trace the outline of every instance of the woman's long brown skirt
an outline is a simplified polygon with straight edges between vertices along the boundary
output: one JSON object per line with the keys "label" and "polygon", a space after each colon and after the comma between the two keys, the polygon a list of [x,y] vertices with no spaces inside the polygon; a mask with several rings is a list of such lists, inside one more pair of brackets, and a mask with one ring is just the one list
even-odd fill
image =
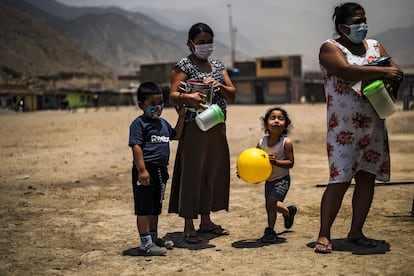
{"label": "woman's long brown skirt", "polygon": [[230,164],[229,149],[226,134],[226,127],[225,123],[221,123],[206,131],[205,132],[199,129],[195,122],[186,122],[183,134],[178,145],[173,174],[168,213],[178,213],[180,217],[191,219],[196,219],[199,214],[204,215],[208,215],[211,211],[228,210],[229,206],[230,172]]}

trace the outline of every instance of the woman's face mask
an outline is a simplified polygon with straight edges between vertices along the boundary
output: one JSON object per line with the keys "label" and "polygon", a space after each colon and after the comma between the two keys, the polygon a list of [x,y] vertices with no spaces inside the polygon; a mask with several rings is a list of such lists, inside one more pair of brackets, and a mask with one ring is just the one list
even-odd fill
{"label": "woman's face mask", "polygon": [[214,49],[214,44],[212,43],[196,45],[193,41],[192,43],[194,47],[194,55],[198,58],[202,60],[204,60],[208,58],[210,56]]}
{"label": "woman's face mask", "polygon": [[366,23],[360,23],[362,24],[343,25],[350,29],[350,34],[348,35],[344,33],[344,34],[351,42],[355,44],[359,44],[365,39],[367,34],[368,26]]}
{"label": "woman's face mask", "polygon": [[145,112],[145,116],[153,119],[157,119],[161,114],[163,110],[164,106],[164,104],[160,104],[162,105],[148,106],[146,107]]}

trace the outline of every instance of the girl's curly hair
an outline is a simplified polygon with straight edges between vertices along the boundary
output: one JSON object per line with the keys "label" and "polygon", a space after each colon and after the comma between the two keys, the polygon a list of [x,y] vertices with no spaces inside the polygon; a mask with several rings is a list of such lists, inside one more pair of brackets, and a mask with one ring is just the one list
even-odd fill
{"label": "girl's curly hair", "polygon": [[264,116],[262,117],[261,118],[263,124],[263,128],[265,133],[268,134],[269,132],[266,126],[267,124],[267,122],[270,116],[273,111],[277,110],[281,112],[285,118],[286,122],[286,127],[284,131],[283,130],[283,134],[288,134],[288,129],[291,125],[291,121],[287,113],[283,108],[279,107],[275,107],[267,110]]}

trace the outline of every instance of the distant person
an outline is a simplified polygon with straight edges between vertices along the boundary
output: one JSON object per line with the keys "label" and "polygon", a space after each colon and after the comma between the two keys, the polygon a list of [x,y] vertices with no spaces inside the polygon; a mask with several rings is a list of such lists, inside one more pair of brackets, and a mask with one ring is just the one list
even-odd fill
{"label": "distant person", "polygon": [[94,94],[93,97],[93,104],[96,110],[98,109],[99,98],[98,94]]}
{"label": "distant person", "polygon": [[373,81],[382,79],[388,92],[395,95],[403,78],[403,73],[392,60],[389,66],[364,66],[383,56],[388,56],[387,52],[376,40],[366,39],[367,29],[367,20],[364,8],[356,3],[346,3],[336,7],[333,16],[336,30],[339,36],[335,39],[330,39],[323,43],[320,49],[319,60],[323,74],[327,103],[327,150],[328,154],[330,179],[321,201],[320,218],[320,228],[317,241],[314,250],[318,253],[331,253],[333,248],[331,242],[331,227],[338,213],[345,193],[350,185],[352,178],[356,178],[352,202],[352,223],[346,241],[362,247],[376,247],[376,241],[364,235],[362,229],[370,209],[373,198],[375,180],[384,181],[390,181],[390,161],[388,140],[385,120],[381,119],[361,91],[361,81]]}
{"label": "distant person", "polygon": [[286,111],[282,108],[276,107],[268,110],[262,119],[266,135],[259,140],[257,147],[266,151],[269,155],[272,166],[272,172],[265,184],[265,195],[268,226],[264,232],[264,236],[260,239],[264,243],[276,243],[278,238],[274,229],[278,212],[283,214],[285,228],[289,229],[292,227],[297,210],[296,205],[285,206],[283,202],[290,187],[291,180],[289,171],[294,165],[294,161],[293,142],[287,137],[289,127],[291,122]]}
{"label": "distant person", "polygon": [[227,103],[233,101],[235,97],[235,88],[222,62],[210,57],[213,50],[214,35],[212,29],[204,23],[197,23],[190,28],[187,41],[187,45],[191,52],[188,56],[180,59],[175,65],[172,71],[171,78],[170,103],[176,106],[186,105],[185,116],[185,123],[183,135],[179,142],[175,162],[169,206],[169,213],[176,213],[184,219],[184,241],[188,243],[199,243],[203,241],[197,234],[193,221],[201,214],[201,220],[198,232],[204,232],[219,236],[229,234],[228,230],[212,222],[209,214],[213,211],[228,210],[229,206],[230,171],[230,157],[226,134],[226,123],[220,123],[206,131],[202,131],[194,121],[197,114],[194,110],[202,110],[205,106],[205,95],[197,91],[190,93],[183,93],[180,86],[189,79],[213,85],[219,88],[213,95],[211,103],[219,105],[225,115]]}
{"label": "distant person", "polygon": [[18,111],[20,112],[24,112],[25,110],[25,98],[23,97],[22,96],[18,103]]}
{"label": "distant person", "polygon": [[65,110],[69,109],[69,102],[66,96],[62,99],[61,103],[61,107],[64,111]]}
{"label": "distant person", "polygon": [[172,139],[179,139],[182,133],[184,121],[184,113],[183,108],[178,108],[177,111],[179,115],[176,127],[173,129],[167,121],[160,117],[162,112],[164,103],[162,91],[155,83],[149,82],[144,82],[139,87],[137,91],[138,102],[139,108],[145,112],[135,119],[130,126],[129,145],[132,149],[133,154],[132,183],[134,199],[135,213],[137,217],[137,226],[140,237],[141,244],[138,251],[139,255],[152,256],[166,255],[166,248],[172,248],[174,244],[172,241],[160,239],[158,236],[158,217],[161,213],[166,183],[169,177],[167,168],[169,160],[170,151],[169,142]]}

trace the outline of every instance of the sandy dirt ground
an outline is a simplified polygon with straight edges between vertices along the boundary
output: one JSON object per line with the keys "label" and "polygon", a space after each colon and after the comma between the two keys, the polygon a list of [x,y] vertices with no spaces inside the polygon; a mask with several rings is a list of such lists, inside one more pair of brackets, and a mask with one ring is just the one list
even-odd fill
{"label": "sandy dirt ground", "polygon": [[[413,275],[414,251],[414,219],[411,215],[414,191],[414,177],[414,111],[396,113],[386,121],[389,131],[392,165],[392,185],[377,185],[373,204],[365,226],[365,234],[380,241],[376,248],[364,249],[343,243],[350,225],[352,185],[345,196],[342,207],[334,224],[332,233],[334,252],[328,255],[314,254],[313,249],[319,225],[319,204],[324,189],[316,184],[326,184],[328,177],[325,143],[325,104],[303,105],[284,105],[291,117],[293,126],[290,137],[294,140],[296,166],[291,170],[292,184],[286,200],[286,204],[297,204],[298,211],[294,226],[286,232],[279,216],[275,230],[279,235],[279,243],[269,245],[258,242],[266,225],[263,192],[263,184],[251,185],[236,177],[236,163],[238,154],[246,148],[254,147],[263,133],[259,119],[269,106],[263,105],[230,105],[228,113],[228,137],[231,155],[231,186],[230,211],[213,213],[212,220],[230,230],[231,235],[222,237],[203,236],[203,244],[190,246],[182,242],[183,220],[175,214],[167,214],[170,181],[159,225],[160,235],[172,239],[177,245],[163,257],[150,257],[134,256],[139,243],[134,217],[130,175],[132,155],[128,146],[129,124],[140,112],[133,107],[89,109],[70,113],[63,111],[48,111],[28,113],[2,112],[0,119],[0,275],[252,275]],[[175,111],[169,107],[162,115],[175,125]],[[174,162],[177,142],[173,141],[171,146],[170,173]]]}

